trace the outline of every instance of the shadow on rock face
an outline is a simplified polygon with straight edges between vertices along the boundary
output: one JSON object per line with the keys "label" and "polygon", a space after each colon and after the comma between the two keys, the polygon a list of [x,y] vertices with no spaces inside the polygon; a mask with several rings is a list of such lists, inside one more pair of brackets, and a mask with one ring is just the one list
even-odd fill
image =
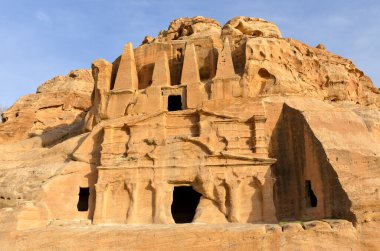
{"label": "shadow on rock face", "polygon": [[278,220],[308,220],[328,218],[341,218],[349,220],[356,224],[356,217],[351,210],[352,203],[343,189],[338,176],[334,168],[329,161],[322,143],[314,135],[313,130],[305,119],[301,111],[292,108],[284,104],[279,118],[272,134],[269,145],[269,157],[278,159],[272,168],[276,181],[274,188],[274,198]]}

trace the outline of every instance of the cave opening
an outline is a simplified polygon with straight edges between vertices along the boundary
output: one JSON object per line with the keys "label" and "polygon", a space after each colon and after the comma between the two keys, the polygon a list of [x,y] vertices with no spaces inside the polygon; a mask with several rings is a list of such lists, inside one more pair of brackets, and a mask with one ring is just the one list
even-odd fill
{"label": "cave opening", "polygon": [[317,207],[317,198],[313,190],[312,189],[312,184],[310,180],[306,180],[305,182],[305,186],[306,198],[307,207]]}
{"label": "cave opening", "polygon": [[89,188],[87,187],[80,187],[79,196],[77,207],[78,211],[88,211],[89,205],[88,200],[89,202],[89,197],[90,193],[89,192]]}
{"label": "cave opening", "polygon": [[168,98],[168,111],[175,111],[182,110],[182,104],[181,95],[170,95]]}
{"label": "cave opening", "polygon": [[199,203],[200,198],[201,194],[197,192],[190,186],[178,186],[174,187],[173,194],[173,201],[171,206],[171,210],[173,218],[176,223],[191,223],[195,215],[196,209]]}

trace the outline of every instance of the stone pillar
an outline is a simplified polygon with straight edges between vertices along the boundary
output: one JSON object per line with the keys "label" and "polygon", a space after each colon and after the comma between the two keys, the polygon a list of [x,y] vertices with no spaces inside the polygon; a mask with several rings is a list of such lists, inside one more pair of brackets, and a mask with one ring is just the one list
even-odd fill
{"label": "stone pillar", "polygon": [[171,82],[170,73],[169,63],[166,52],[164,50],[157,52],[157,56],[155,62],[152,79],[152,86],[171,86]]}
{"label": "stone pillar", "polygon": [[107,119],[107,101],[110,89],[111,84],[112,68],[112,64],[103,59],[99,59],[92,63],[92,74],[94,78],[95,84],[93,94],[92,104],[91,108],[86,116],[84,129],[88,131],[91,131],[95,125],[99,123],[103,119]]}
{"label": "stone pillar", "polygon": [[138,76],[136,67],[134,54],[133,47],[131,43],[129,43],[124,46],[123,53],[122,53],[118,70],[113,90],[138,90]]}
{"label": "stone pillar", "polygon": [[228,39],[224,39],[223,48],[220,52],[218,56],[218,61],[217,66],[216,75],[211,86],[211,99],[226,99],[239,96],[241,95],[241,92],[239,83],[240,77],[237,75],[235,73],[230,47]]}
{"label": "stone pillar", "polygon": [[94,213],[93,224],[100,224],[106,222],[107,217],[107,213],[108,187],[107,185],[97,183],[99,184],[95,184],[96,196],[95,212]]}
{"label": "stone pillar", "polygon": [[268,147],[265,134],[265,123],[266,119],[265,116],[260,115],[262,116],[254,116],[254,137],[255,153],[256,153],[261,157],[268,157]]}
{"label": "stone pillar", "polygon": [[172,196],[173,192],[174,186],[169,184],[166,182],[156,182],[152,181],[151,185],[153,189],[153,206],[154,204],[153,213],[153,222],[157,224],[170,224],[174,223],[174,220],[171,213]]}
{"label": "stone pillar", "polygon": [[263,221],[267,223],[275,223],[277,222],[275,205],[274,204],[273,191],[275,180],[271,175],[270,167],[268,167],[268,171],[264,178],[264,183],[262,187],[263,209],[262,207],[263,215]]}
{"label": "stone pillar", "polygon": [[241,180],[236,177],[233,177],[232,179],[226,180],[228,196],[229,204],[230,208],[227,210],[228,214],[228,218],[229,222],[235,223],[239,223],[240,221],[240,196],[239,189],[241,182]]}
{"label": "stone pillar", "polygon": [[170,71],[169,64],[166,52],[163,50],[157,53],[156,59],[153,72],[152,81],[152,85],[146,88],[147,99],[150,101],[146,105],[146,110],[153,112],[163,109],[163,99],[161,87],[167,87],[171,85]]}
{"label": "stone pillar", "polygon": [[94,61],[92,64],[92,70],[94,79],[96,83],[94,100],[94,104],[92,105],[97,105],[98,107],[98,111],[100,115],[100,118],[103,119],[107,118],[106,110],[108,93],[109,93],[111,85],[112,71],[112,64],[102,59],[101,59]]}
{"label": "stone pillar", "polygon": [[194,44],[191,43],[186,45],[184,60],[182,71],[181,80],[181,84],[187,85],[186,100],[186,108],[197,108],[202,104],[204,96],[203,85],[201,84],[198,64]]}
{"label": "stone pillar", "polygon": [[198,65],[197,58],[194,45],[193,43],[186,45],[184,60],[182,71],[181,80],[181,84],[199,83],[200,81],[199,67]]}
{"label": "stone pillar", "polygon": [[229,41],[227,37],[224,41],[222,50],[221,51],[218,56],[217,65],[216,75],[215,78],[220,78],[231,77],[235,76],[235,72],[233,63],[232,58]]}
{"label": "stone pillar", "polygon": [[130,199],[126,222],[128,224],[138,223],[138,219],[137,212],[139,210],[138,205],[138,192],[139,186],[138,182],[137,182],[130,180],[126,180],[125,183]]}
{"label": "stone pillar", "polygon": [[107,117],[110,119],[112,119],[124,116],[126,114],[126,110],[129,104],[133,101],[135,94],[136,90],[138,90],[138,76],[135,61],[134,53],[133,48],[131,42],[125,45],[122,53],[115,81],[114,88],[110,91],[110,95],[108,96]]}

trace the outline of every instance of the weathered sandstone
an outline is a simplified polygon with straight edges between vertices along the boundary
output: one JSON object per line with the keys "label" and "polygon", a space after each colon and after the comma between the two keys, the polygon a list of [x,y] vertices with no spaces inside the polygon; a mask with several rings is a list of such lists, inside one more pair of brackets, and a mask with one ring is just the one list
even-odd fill
{"label": "weathered sandstone", "polygon": [[186,39],[190,38],[194,39],[205,38],[211,36],[219,37],[221,33],[221,27],[219,23],[213,19],[209,18],[205,18],[201,16],[199,16],[192,18],[180,18],[173,21],[170,24],[167,31],[164,30],[160,32],[159,36],[153,42],[164,42],[172,40]]}
{"label": "weathered sandstone", "polygon": [[297,250],[302,249],[379,250],[380,191],[380,92],[366,76],[349,60],[333,54],[322,45],[312,47],[295,40],[284,38],[276,25],[259,18],[235,17],[222,27],[214,19],[199,17],[172,20],[167,31],[161,31],[156,38],[147,36],[136,49],[128,42],[114,63],[99,58],[92,63],[92,71],[74,71],[65,77],[57,77],[40,86],[37,93],[23,98],[2,115],[6,123],[0,125],[0,229],[0,246],[10,250],[99,250],[152,250],[195,250]]}
{"label": "weathered sandstone", "polygon": [[246,35],[256,37],[270,37],[281,38],[282,36],[280,31],[278,27],[274,24],[265,20],[260,18],[256,18],[246,17],[240,16],[242,17],[236,17],[227,22],[224,26],[222,32],[223,35],[233,35],[237,36],[242,35]]}
{"label": "weathered sandstone", "polygon": [[61,141],[73,135],[81,133],[81,127],[83,126],[84,118],[91,105],[91,95],[93,88],[93,78],[88,70],[76,70],[71,72],[66,76],[59,76],[50,80],[38,87],[36,94],[31,94],[20,98],[13,106],[3,113],[2,118],[3,122],[0,126],[0,144],[7,144],[31,137],[38,136],[43,138],[43,145],[49,145],[55,142]]}
{"label": "weathered sandstone", "polygon": [[[249,224],[207,225],[188,224],[182,225],[145,225],[89,226],[79,222],[75,225],[68,226],[60,225],[51,226],[33,231],[20,231],[14,234],[14,242],[0,242],[5,248],[21,250],[73,250],[78,248],[78,242],[81,249],[86,251],[111,249],[112,250],[203,250],[320,250],[360,250],[361,246],[357,244],[356,239],[357,233],[351,224],[343,221],[332,226],[323,222],[312,222],[317,225],[313,227],[308,223],[304,224],[305,229],[298,223],[279,225]],[[374,246],[363,247],[370,250]],[[36,240],[30,243],[31,238]]]}

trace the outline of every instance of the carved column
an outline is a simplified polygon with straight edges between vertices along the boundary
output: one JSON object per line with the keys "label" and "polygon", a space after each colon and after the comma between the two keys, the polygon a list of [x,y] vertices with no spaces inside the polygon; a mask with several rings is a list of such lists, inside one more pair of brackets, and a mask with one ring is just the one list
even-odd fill
{"label": "carved column", "polygon": [[233,177],[233,178],[226,180],[228,196],[228,200],[230,208],[229,207],[228,214],[228,220],[233,223],[239,223],[240,221],[240,197],[239,188],[242,180],[236,177]]}
{"label": "carved column", "polygon": [[105,184],[95,184],[96,196],[96,202],[94,216],[93,222],[94,224],[103,223],[106,221],[107,215],[107,204],[108,194],[107,196],[108,190],[108,186]]}
{"label": "carved column", "polygon": [[169,224],[174,223],[174,219],[172,218],[171,211],[172,197],[174,186],[169,184],[166,182],[156,182],[152,181],[151,185],[154,190],[153,191],[154,197],[153,219],[154,223],[161,224]]}
{"label": "carved column", "polygon": [[263,217],[263,221],[269,223],[273,223],[277,222],[276,214],[276,210],[274,202],[273,194],[273,190],[275,181],[275,178],[272,177],[270,167],[268,167],[268,170],[266,174],[261,176],[261,178],[259,179],[262,184],[262,193],[263,203],[262,207]]}
{"label": "carved column", "polygon": [[137,213],[138,209],[138,195],[139,183],[128,180],[126,180],[125,183],[130,199],[126,222],[127,224],[138,223]]}

